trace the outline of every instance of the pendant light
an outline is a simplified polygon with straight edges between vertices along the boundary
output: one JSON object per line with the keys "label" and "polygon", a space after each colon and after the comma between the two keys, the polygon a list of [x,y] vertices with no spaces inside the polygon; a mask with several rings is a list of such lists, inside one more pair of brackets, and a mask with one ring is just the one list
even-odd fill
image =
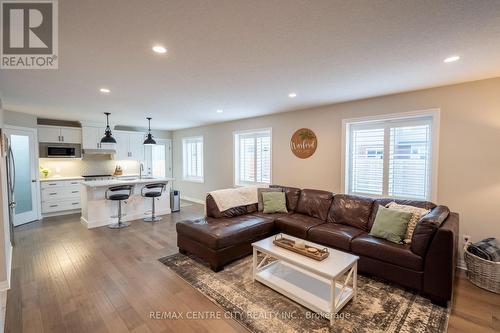
{"label": "pendant light", "polygon": [[103,143],[116,143],[116,142],[115,138],[112,137],[112,133],[109,124],[109,117],[110,113],[108,112],[103,113],[106,115],[106,124],[105,135],[101,140],[100,142]]}
{"label": "pendant light", "polygon": [[152,118],[150,117],[145,118],[148,120],[148,132],[147,137],[143,143],[145,145],[155,145],[156,143],[156,142],[153,138],[152,134],[151,133],[150,123]]}

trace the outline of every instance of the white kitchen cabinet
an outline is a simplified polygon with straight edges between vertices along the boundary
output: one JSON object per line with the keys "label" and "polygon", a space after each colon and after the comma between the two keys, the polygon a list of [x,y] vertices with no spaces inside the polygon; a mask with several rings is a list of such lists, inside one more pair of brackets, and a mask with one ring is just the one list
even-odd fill
{"label": "white kitchen cabinet", "polygon": [[129,143],[129,134],[125,132],[114,131],[113,135],[116,141],[117,141],[116,146],[116,150],[115,159],[118,160],[126,160],[130,159]]}
{"label": "white kitchen cabinet", "polygon": [[38,126],[38,141],[45,143],[72,143],[77,144],[82,143],[82,130],[79,128],[64,127],[52,126]]}
{"label": "white kitchen cabinet", "polygon": [[38,140],[39,142],[50,143],[60,143],[60,130],[57,128],[52,127],[54,126],[38,126]]}
{"label": "white kitchen cabinet", "polygon": [[40,186],[41,190],[41,206],[43,214],[55,214],[60,215],[73,213],[74,210],[81,208],[80,189],[81,189],[80,180],[56,180],[52,181],[43,181]]}
{"label": "white kitchen cabinet", "polygon": [[98,143],[100,142],[100,138],[98,141],[98,133],[100,132],[100,128],[96,127],[82,127],[82,148],[85,149],[98,149],[99,147]]}
{"label": "white kitchen cabinet", "polygon": [[130,157],[132,160],[143,161],[144,159],[144,144],[143,146],[144,138],[144,134],[140,133],[132,133],[130,136]]}
{"label": "white kitchen cabinet", "polygon": [[144,139],[144,134],[136,132],[116,131],[113,134],[117,142],[116,147],[116,151],[115,160],[131,160],[140,161],[144,160],[144,147],[143,143]]}
{"label": "white kitchen cabinet", "polygon": [[81,144],[82,142],[82,132],[80,128],[71,128],[61,127],[60,131],[61,139],[62,137],[62,142],[66,143],[70,143]]}
{"label": "white kitchen cabinet", "polygon": [[[82,129],[82,149],[115,149],[115,144],[111,143],[102,143],[99,141],[104,137],[105,129],[106,128],[88,126],[84,126]],[[114,137],[114,131],[113,134]]]}

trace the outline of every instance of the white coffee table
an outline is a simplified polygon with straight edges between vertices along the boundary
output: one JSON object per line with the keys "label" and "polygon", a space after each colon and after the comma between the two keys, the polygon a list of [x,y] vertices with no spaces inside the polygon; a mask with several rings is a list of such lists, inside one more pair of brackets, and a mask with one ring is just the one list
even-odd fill
{"label": "white coffee table", "polygon": [[[327,318],[333,324],[336,314],[352,299],[356,297],[357,289],[357,262],[359,257],[327,247],[330,253],[328,257],[322,261],[318,261],[286,249],[273,245],[274,236],[252,243],[253,249],[253,279],[258,281],[311,310]],[[325,249],[325,246],[306,241],[306,244]],[[283,234],[283,237],[294,240],[299,240],[299,238]],[[259,262],[258,253],[264,254],[264,258]],[[277,259],[269,263],[268,258]]]}

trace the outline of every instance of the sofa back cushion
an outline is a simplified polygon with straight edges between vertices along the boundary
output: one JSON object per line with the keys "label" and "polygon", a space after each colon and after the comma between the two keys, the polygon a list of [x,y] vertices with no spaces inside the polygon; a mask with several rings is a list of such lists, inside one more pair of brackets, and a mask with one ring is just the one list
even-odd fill
{"label": "sofa back cushion", "polygon": [[273,188],[281,188],[285,192],[287,208],[288,212],[292,212],[296,210],[297,206],[297,205],[301,191],[301,189],[293,187],[290,187],[278,185],[271,185],[268,187]]}
{"label": "sofa back cushion", "polygon": [[445,206],[439,205],[433,209],[418,222],[415,228],[412,239],[411,247],[411,251],[419,256],[424,257],[427,251],[429,245],[434,235],[441,225],[448,217],[450,214],[449,208]]}
{"label": "sofa back cushion", "polygon": [[231,208],[221,212],[212,196],[209,193],[206,198],[206,214],[208,217],[221,218],[226,218],[238,216],[255,212],[258,210],[257,204],[253,204]]}
{"label": "sofa back cushion", "polygon": [[303,189],[300,193],[299,199],[297,205],[296,212],[320,219],[326,221],[327,217],[332,201],[333,197],[333,193],[327,191],[308,189]]}
{"label": "sofa back cushion", "polygon": [[374,202],[374,199],[366,197],[344,194],[336,194],[333,199],[333,202],[329,211],[327,221],[333,223],[349,225],[366,231],[369,231],[371,227],[370,223],[370,219]]}
{"label": "sofa back cushion", "polygon": [[428,201],[416,200],[392,199],[394,198],[382,198],[378,199],[375,199],[375,201],[368,225],[368,230],[370,230],[376,217],[379,205],[386,207],[389,203],[394,202],[400,205],[405,205],[412,206],[429,210],[433,209],[437,206],[433,203]]}

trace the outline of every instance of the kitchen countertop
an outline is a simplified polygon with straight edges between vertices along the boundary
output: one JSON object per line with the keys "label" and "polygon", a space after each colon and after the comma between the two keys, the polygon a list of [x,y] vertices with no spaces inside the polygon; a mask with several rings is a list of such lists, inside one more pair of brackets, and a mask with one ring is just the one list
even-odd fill
{"label": "kitchen countertop", "polygon": [[76,176],[72,177],[56,177],[40,178],[40,182],[52,181],[56,181],[73,180],[83,180],[84,178],[80,176]]}
{"label": "kitchen countertop", "polygon": [[[84,177],[80,176],[59,176],[61,177],[56,176],[54,177],[40,178],[40,182],[53,181],[75,180],[84,180]],[[128,174],[126,175],[111,176],[109,177],[114,177],[119,179],[122,178],[135,177],[139,177],[139,174]]]}
{"label": "kitchen countertop", "polygon": [[80,183],[83,185],[90,188],[99,187],[104,187],[120,185],[132,185],[149,183],[164,182],[168,182],[174,180],[173,178],[144,178],[140,179],[138,178],[136,179],[129,179],[131,180],[123,179],[102,180],[92,181],[87,181]]}

